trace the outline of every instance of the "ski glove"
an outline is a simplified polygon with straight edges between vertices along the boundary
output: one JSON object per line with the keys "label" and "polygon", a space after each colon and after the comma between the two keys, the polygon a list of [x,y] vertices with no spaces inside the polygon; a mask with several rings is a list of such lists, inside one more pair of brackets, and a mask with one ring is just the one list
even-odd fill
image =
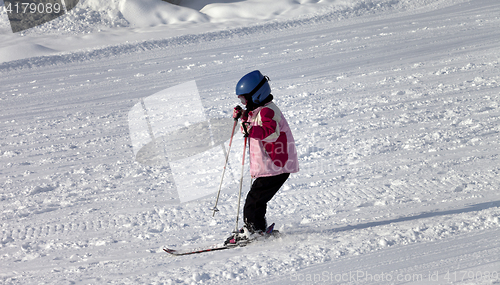
{"label": "ski glove", "polygon": [[243,131],[245,137],[248,137],[250,133],[250,131],[252,127],[250,123],[251,122],[246,121],[242,121],[242,125]]}
{"label": "ski glove", "polygon": [[242,115],[243,113],[243,109],[238,105],[234,108],[233,113],[233,115],[232,116],[234,120],[238,120]]}

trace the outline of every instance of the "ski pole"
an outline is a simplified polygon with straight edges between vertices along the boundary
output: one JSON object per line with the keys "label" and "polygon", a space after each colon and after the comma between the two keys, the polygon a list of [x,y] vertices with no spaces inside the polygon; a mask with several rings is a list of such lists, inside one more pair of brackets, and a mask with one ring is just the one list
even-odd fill
{"label": "ski pole", "polygon": [[[221,190],[223,180],[226,169],[227,163],[228,163],[229,155],[231,147],[234,134],[237,123],[238,120],[241,115],[239,112],[238,116],[235,117],[230,140],[227,153],[226,154],[225,162],[223,170],[221,177],[221,181],[219,187],[215,205],[213,209],[213,217],[214,217],[216,212],[218,212],[217,206]],[[242,110],[242,109],[239,105],[235,107],[235,110],[239,110],[238,111]],[[223,144],[222,147],[224,147]]]}
{"label": "ski pole", "polygon": [[238,204],[237,209],[236,220],[236,224],[234,232],[238,232],[238,223],[239,217],[240,205],[242,190],[243,179],[244,171],[244,165],[246,149],[247,141],[247,136],[245,136],[244,139],[244,148],[242,160],[242,165],[240,182],[239,191]]}
{"label": "ski pole", "polygon": [[216,200],[215,205],[213,209],[213,218],[215,215],[215,213],[219,211],[217,208],[217,206],[220,194],[224,176],[229,157],[230,150],[232,143],[234,133],[237,123],[237,119],[235,119],[234,122],[233,126],[230,140],[227,153],[226,154],[225,162],[221,177],[221,179],[220,183]]}

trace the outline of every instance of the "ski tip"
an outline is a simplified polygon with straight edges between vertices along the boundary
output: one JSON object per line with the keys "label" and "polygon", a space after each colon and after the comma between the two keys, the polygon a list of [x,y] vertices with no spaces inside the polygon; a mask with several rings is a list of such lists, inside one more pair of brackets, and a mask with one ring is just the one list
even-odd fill
{"label": "ski tip", "polygon": [[272,224],[267,228],[265,233],[267,234],[271,234],[272,233],[274,229],[275,223]]}
{"label": "ski tip", "polygon": [[163,248],[164,251],[171,254],[175,254],[176,252],[176,250],[165,248]]}

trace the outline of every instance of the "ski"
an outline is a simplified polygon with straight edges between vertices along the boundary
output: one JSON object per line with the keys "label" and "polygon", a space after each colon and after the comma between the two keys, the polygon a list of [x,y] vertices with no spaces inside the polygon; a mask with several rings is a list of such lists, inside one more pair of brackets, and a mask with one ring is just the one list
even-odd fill
{"label": "ski", "polygon": [[179,256],[196,254],[208,252],[217,251],[234,248],[241,247],[243,247],[255,240],[249,240],[237,244],[219,245],[214,245],[210,247],[207,248],[186,250],[177,250],[168,248],[164,248],[163,250],[168,253],[172,255]]}
{"label": "ski", "polygon": [[223,246],[219,246],[217,247],[213,247],[202,249],[185,251],[181,251],[167,248],[164,248],[163,250],[168,253],[172,255],[179,256],[189,255],[193,254],[197,254],[207,252],[223,250],[231,248],[232,247]]}
{"label": "ski", "polygon": [[272,224],[266,231],[264,236],[258,237],[254,239],[246,240],[236,244],[220,245],[214,245],[210,247],[206,248],[199,249],[185,250],[177,250],[169,248],[163,248],[164,251],[172,255],[177,256],[182,256],[187,255],[198,254],[208,252],[224,250],[234,248],[243,247],[255,241],[260,240],[261,237],[266,238],[273,236],[278,236],[279,232],[273,229],[275,224]]}
{"label": "ski", "polygon": [[168,253],[172,255],[179,256],[189,255],[203,253],[208,252],[217,251],[234,248],[243,247],[247,245],[256,240],[257,239],[252,239],[254,240],[247,240],[236,244],[220,245],[216,245],[206,248],[198,249],[186,250],[188,251],[181,250],[177,250],[168,248],[164,248],[163,250]]}

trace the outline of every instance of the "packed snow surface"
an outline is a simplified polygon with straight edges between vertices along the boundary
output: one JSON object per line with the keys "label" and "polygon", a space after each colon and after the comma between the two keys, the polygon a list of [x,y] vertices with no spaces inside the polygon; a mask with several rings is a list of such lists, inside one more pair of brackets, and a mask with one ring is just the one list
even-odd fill
{"label": "packed snow surface", "polygon": [[[500,142],[500,89],[499,85],[500,7],[497,0],[271,1],[182,1],[180,7],[158,1],[108,1],[86,0],[60,19],[19,34],[10,33],[5,11],[1,9],[0,74],[0,279],[2,284],[393,284],[500,284]],[[215,196],[179,204],[169,167],[141,165],[135,159],[129,131],[128,112],[144,98],[168,88],[195,80],[207,118],[229,118],[237,102],[233,87],[242,75],[257,68],[270,77],[275,101],[289,121],[297,144],[301,171],[293,175],[268,206],[268,221],[276,223],[283,236],[241,248],[174,258],[161,250],[165,247],[178,249],[203,247],[222,242],[235,227],[238,184],[221,195],[218,213],[212,218]],[[241,148],[236,144],[230,154],[241,156]],[[244,195],[249,188],[250,177],[245,173]],[[221,172],[223,165],[212,165]]]}

